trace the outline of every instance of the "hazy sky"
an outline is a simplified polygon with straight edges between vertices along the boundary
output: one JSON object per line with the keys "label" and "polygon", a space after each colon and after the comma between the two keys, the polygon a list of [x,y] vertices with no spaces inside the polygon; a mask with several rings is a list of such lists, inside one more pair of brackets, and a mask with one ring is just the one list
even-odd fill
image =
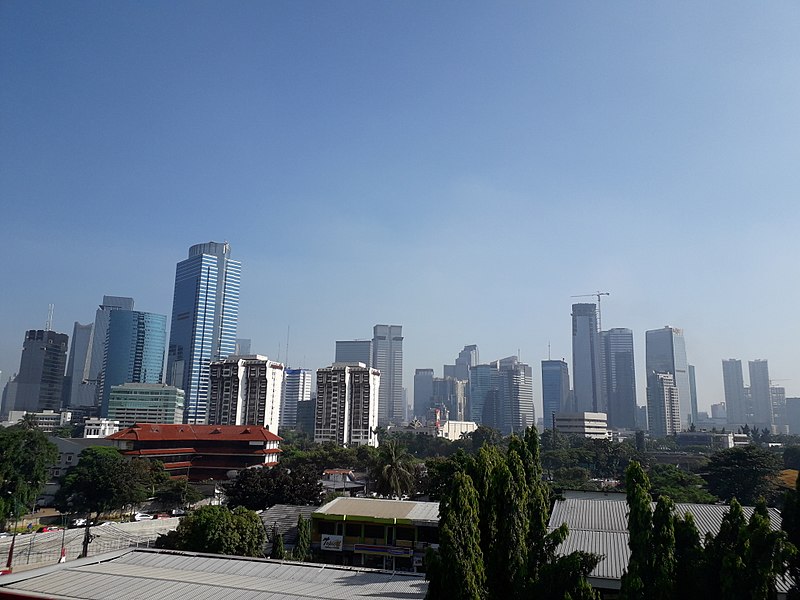
{"label": "hazy sky", "polygon": [[335,339],[368,338],[375,322],[404,325],[405,378],[410,394],[414,369],[450,363],[464,344],[477,343],[484,362],[516,353],[534,366],[537,416],[541,416],[540,360],[551,354],[571,361],[571,295],[603,290],[603,326],[634,329],[640,403],[644,404],[644,330],[670,325],[684,328],[689,361],[696,365],[700,410],[722,399],[721,358],[770,359],[770,374],[786,386],[788,395],[800,395],[797,259],[800,248],[800,4],[793,2],[298,2],[42,2],[0,1],[0,257],[0,362],[3,383],[17,369],[25,329],[44,327],[49,302],[55,304],[54,329],[71,335],[74,321],[90,322],[104,294],[134,296],[138,309],[170,315],[175,265],[194,243],[228,240],[243,265],[240,336],[253,338],[253,351],[285,359],[286,331],[291,326],[289,363],[314,368],[331,363]]}

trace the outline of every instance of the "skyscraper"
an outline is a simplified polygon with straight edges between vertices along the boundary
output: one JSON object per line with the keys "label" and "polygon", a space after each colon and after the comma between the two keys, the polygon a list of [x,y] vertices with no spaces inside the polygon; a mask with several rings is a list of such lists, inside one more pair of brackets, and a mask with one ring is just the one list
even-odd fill
{"label": "skyscraper", "polygon": [[167,367],[167,383],[183,389],[186,395],[186,422],[190,424],[201,424],[206,422],[210,363],[227,357],[235,351],[241,271],[241,263],[230,258],[231,253],[229,243],[210,242],[191,246],[188,259],[177,263]]}
{"label": "skyscraper", "polygon": [[530,366],[520,362],[515,355],[484,365],[477,365],[471,368],[470,378],[472,387],[471,395],[472,401],[471,420],[499,430],[505,435],[517,431],[521,431],[530,426],[535,425],[535,416],[533,398],[532,370]]}
{"label": "skyscraper", "polygon": [[2,407],[5,414],[13,410],[17,411],[40,412],[46,410],[59,411],[61,406],[68,341],[68,335],[47,330],[30,330],[25,333],[19,371],[13,382],[11,397],[7,399],[7,406]]}
{"label": "skyscraper", "polygon": [[316,443],[333,442],[341,446],[352,445],[378,446],[377,435],[375,431],[378,425],[378,390],[381,386],[381,376],[378,370],[361,365],[342,363],[335,363],[331,366],[317,370],[317,395],[315,409],[314,439]]}
{"label": "skyscraper", "polygon": [[284,371],[284,365],[262,356],[250,355],[248,356],[232,356],[211,363],[209,371],[210,381],[208,401],[208,423],[218,425],[252,425],[263,426],[273,432],[277,432],[280,419],[280,410]]}
{"label": "skyscraper", "polygon": [[166,341],[166,316],[138,311],[116,309],[109,312],[105,354],[102,371],[102,391],[101,416],[105,417],[108,413],[108,402],[112,387],[125,383],[142,383],[155,384],[163,382],[164,356]]}
{"label": "skyscraper", "polygon": [[88,381],[91,364],[93,333],[94,325],[90,323],[85,325],[75,322],[73,329],[72,342],[70,346],[66,375],[64,385],[64,399],[63,406],[71,408],[95,406],[96,398],[96,383]]}
{"label": "skyscraper", "polygon": [[661,329],[646,331],[646,371],[649,377],[651,372],[664,373],[671,373],[677,390],[680,406],[680,426],[687,426],[696,420],[696,414],[692,415],[691,396],[688,370],[688,366],[683,330],[667,326]]}
{"label": "skyscraper", "polygon": [[741,360],[735,359],[722,360],[724,392],[727,416],[727,423],[735,425],[744,425],[748,419],[748,409],[745,398],[742,365]]}
{"label": "skyscraper", "polygon": [[750,387],[755,425],[761,428],[770,428],[774,423],[772,408],[772,400],[770,394],[770,383],[768,365],[768,361],[759,359],[753,361],[749,361],[749,367]]}
{"label": "skyscraper", "polygon": [[553,415],[560,412],[572,412],[569,408],[570,390],[569,372],[567,363],[562,360],[543,360],[541,364],[542,372],[543,423],[546,429],[553,429]]}
{"label": "skyscraper", "polygon": [[573,387],[575,402],[576,412],[607,412],[605,397],[602,381],[602,358],[598,330],[596,304],[591,303],[572,304],[572,338],[573,360]]}
{"label": "skyscraper", "polygon": [[622,328],[614,328],[607,331],[601,332],[602,352],[607,405],[608,426],[617,429],[634,429],[636,416],[636,386],[635,379],[633,334],[630,329]]}
{"label": "skyscraper", "polygon": [[457,357],[453,365],[444,365],[443,374],[445,378],[450,377],[464,381],[469,381],[470,367],[479,364],[479,356],[478,345],[465,345]]}
{"label": "skyscraper", "polygon": [[428,410],[432,405],[433,391],[434,373],[434,369],[416,369],[414,379],[414,406],[413,408],[414,416],[418,418],[424,418],[427,414]]}
{"label": "skyscraper", "polygon": [[649,430],[653,437],[663,437],[676,434],[681,431],[679,392],[672,373],[649,371],[647,382],[647,410]]}
{"label": "skyscraper", "polygon": [[694,419],[698,418],[697,417],[698,411],[696,379],[695,365],[688,365],[689,385],[690,389],[691,409],[691,413]]}
{"label": "skyscraper", "polygon": [[452,377],[438,378],[434,377],[432,383],[432,406],[442,406],[447,409],[448,419],[456,421],[464,421],[469,419],[467,408],[467,395],[466,390],[468,381],[456,379]]}
{"label": "skyscraper", "polygon": [[336,341],[335,352],[335,363],[362,363],[368,367],[372,366],[373,354],[373,344],[372,340],[346,340],[342,341]]}
{"label": "skyscraper", "polygon": [[399,424],[405,420],[406,408],[403,396],[403,346],[402,325],[374,325],[372,345],[373,354],[372,367],[380,370],[380,382],[378,412],[378,423],[381,427],[392,423]]}
{"label": "skyscraper", "polygon": [[286,427],[293,428],[297,426],[298,411],[298,404],[311,401],[312,380],[313,372],[308,369],[287,369],[285,370],[281,404],[280,421],[280,427]]}

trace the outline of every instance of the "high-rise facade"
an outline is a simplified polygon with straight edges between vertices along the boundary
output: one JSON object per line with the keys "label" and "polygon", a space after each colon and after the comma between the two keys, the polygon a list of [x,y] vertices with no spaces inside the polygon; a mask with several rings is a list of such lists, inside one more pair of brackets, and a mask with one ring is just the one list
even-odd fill
{"label": "high-rise facade", "polygon": [[284,377],[284,365],[259,355],[241,356],[236,355],[211,363],[209,371],[210,379],[208,402],[208,424],[223,425],[252,425],[263,426],[273,432],[277,432],[280,421],[281,396]]}
{"label": "high-rise facade", "polygon": [[542,376],[543,420],[544,428],[553,429],[554,415],[561,412],[571,412],[569,408],[570,390],[569,372],[567,363],[562,360],[543,360],[541,364]]}
{"label": "high-rise facade", "polygon": [[368,367],[372,367],[373,353],[373,340],[344,340],[342,341],[336,341],[334,362],[339,363],[362,363]]}
{"label": "high-rise facade", "polygon": [[694,419],[696,419],[698,412],[697,392],[696,381],[696,371],[694,365],[689,364],[688,367],[689,385],[690,391],[691,413]]}
{"label": "high-rise facade", "polygon": [[672,373],[665,372],[649,371],[647,381],[647,403],[648,429],[653,437],[663,437],[673,435],[681,431],[679,392]]}
{"label": "high-rise facade", "polygon": [[104,387],[103,365],[105,360],[107,335],[111,312],[115,310],[123,310],[132,311],[134,307],[134,299],[129,297],[121,297],[104,295],[102,303],[96,311],[92,332],[91,353],[87,383],[87,388],[84,393],[89,394],[93,385],[95,394],[94,404],[99,408],[101,404]]}
{"label": "high-rise facade", "polygon": [[64,387],[64,400],[62,405],[69,408],[86,407],[91,407],[95,405],[96,397],[96,383],[88,381],[91,364],[93,333],[94,325],[90,323],[85,325],[75,322],[72,335]]}
{"label": "high-rise facade", "polygon": [[178,388],[161,383],[125,383],[120,385],[112,386],[109,396],[107,418],[113,421],[119,421],[119,426],[123,428],[132,426],[137,423],[166,424],[182,424],[184,408],[184,392]]}
{"label": "high-rise facade", "polygon": [[741,360],[735,359],[723,359],[722,362],[724,393],[727,417],[727,422],[733,425],[743,425],[748,421],[749,413],[746,402],[742,366]]}
{"label": "high-rise facade", "polygon": [[189,258],[177,263],[167,367],[167,383],[183,389],[186,395],[186,410],[185,421],[190,424],[206,424],[209,386],[209,366],[212,361],[218,361],[233,354],[235,350],[241,277],[241,262],[231,259],[231,251],[228,243],[209,242],[192,246],[189,250]]}
{"label": "high-rise facade", "polygon": [[478,345],[465,345],[458,355],[453,365],[444,365],[444,369],[443,374],[445,378],[450,377],[464,381],[469,381],[470,371],[470,367],[474,366],[479,364],[479,354]]}
{"label": "high-rise facade", "polygon": [[391,423],[400,424],[406,419],[406,405],[403,394],[403,344],[402,325],[374,325],[372,347],[373,354],[372,367],[380,370],[380,384],[378,410],[378,422],[380,426],[385,426]]}
{"label": "high-rise facade", "polygon": [[432,396],[431,405],[435,407],[442,406],[447,410],[448,418],[455,421],[465,421],[469,419],[467,399],[467,393],[466,393],[468,381],[456,379],[451,377],[438,378],[434,377],[432,383]]}
{"label": "high-rise facade", "polygon": [[59,411],[61,407],[69,335],[48,330],[28,330],[25,335],[19,370],[13,382],[11,397],[7,398],[7,407],[4,402],[3,412],[7,414],[12,411],[40,412],[46,410]]}
{"label": "high-rise facade", "polygon": [[102,389],[101,416],[105,417],[108,413],[108,403],[112,387],[125,383],[147,383],[154,384],[163,382],[164,356],[166,341],[166,316],[138,311],[118,309],[110,311],[106,336],[105,353],[102,371]]}
{"label": "high-rise facade", "polygon": [[286,369],[285,371],[280,414],[280,427],[294,428],[297,426],[298,412],[298,406],[311,400],[312,383],[313,372],[308,369],[297,368],[299,369]]}
{"label": "high-rise facade", "polygon": [[530,366],[520,362],[515,355],[484,365],[477,365],[471,368],[470,378],[471,384],[471,420],[499,430],[505,435],[535,425],[535,416],[533,398],[532,370]]}
{"label": "high-rise facade", "polygon": [[686,427],[696,420],[697,416],[692,414],[691,395],[688,368],[688,364],[683,330],[667,326],[661,329],[646,331],[646,371],[649,377],[651,372],[664,373],[671,373],[678,392],[680,408],[680,425]]}
{"label": "high-rise facade", "polygon": [[420,418],[424,418],[432,405],[433,393],[434,369],[416,369],[414,377],[414,401],[413,412],[415,417]]}
{"label": "high-rise facade", "polygon": [[770,386],[770,395],[772,406],[773,421],[778,433],[787,433],[786,406],[786,395],[785,388],[781,386]]}
{"label": "high-rise facade", "polygon": [[768,360],[750,360],[748,364],[749,368],[750,388],[753,410],[753,417],[755,426],[762,428],[770,428],[774,423],[772,407],[772,400],[770,394],[770,383],[768,365]]}
{"label": "high-rise facade", "polygon": [[607,331],[601,332],[603,377],[607,408],[607,420],[609,428],[620,429],[635,429],[635,414],[637,405],[636,398],[633,333],[630,329],[622,328],[614,328]]}
{"label": "high-rise facade", "polygon": [[573,389],[576,412],[607,412],[603,382],[603,378],[601,346],[599,337],[596,305],[592,303],[579,303],[572,306]]}
{"label": "high-rise facade", "polygon": [[381,386],[381,373],[376,369],[367,367],[363,364],[335,363],[331,366],[317,370],[316,399],[314,422],[314,439],[316,443],[331,442],[341,446],[367,445],[375,447],[378,445],[376,430],[378,426],[379,390]]}

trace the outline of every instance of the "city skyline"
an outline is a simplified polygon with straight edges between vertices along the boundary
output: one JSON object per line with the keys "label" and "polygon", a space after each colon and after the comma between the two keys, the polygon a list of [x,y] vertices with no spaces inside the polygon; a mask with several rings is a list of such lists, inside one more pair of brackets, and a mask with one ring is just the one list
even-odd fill
{"label": "city skyline", "polygon": [[[71,335],[74,322],[89,323],[103,294],[131,295],[145,310],[170,315],[175,262],[198,240],[228,240],[244,266],[238,333],[259,353],[284,361],[289,326],[289,367],[317,368],[330,364],[333,341],[362,337],[375,322],[404,325],[404,384],[411,393],[415,368],[442,368],[464,344],[477,344],[488,360],[516,354],[534,369],[536,412],[541,415],[540,359],[571,359],[569,297],[604,290],[602,327],[633,330],[638,404],[645,405],[644,331],[670,325],[686,331],[687,356],[696,369],[699,410],[724,399],[720,360],[732,356],[769,359],[770,376],[785,381],[787,397],[800,396],[798,323],[790,319],[798,286],[792,277],[800,213],[796,159],[800,153],[799,6],[734,3],[643,5],[368,4],[160,5],[145,10],[133,3],[42,6],[14,1],[5,3],[0,28],[0,75],[7,84],[0,93],[0,191],[7,200],[0,229],[10,251],[0,261],[4,292],[0,301],[0,386],[18,369],[24,331],[44,327],[49,302],[56,305],[53,330]],[[341,257],[351,255],[370,277],[357,291],[341,269]]]}

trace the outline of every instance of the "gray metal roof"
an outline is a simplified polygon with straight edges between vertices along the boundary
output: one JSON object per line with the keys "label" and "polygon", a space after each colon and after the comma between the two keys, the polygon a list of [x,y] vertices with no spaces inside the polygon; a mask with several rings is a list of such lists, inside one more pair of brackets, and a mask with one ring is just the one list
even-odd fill
{"label": "gray metal roof", "polygon": [[[297,527],[298,517],[301,513],[306,519],[310,519],[312,513],[319,508],[314,506],[276,504],[266,510],[259,512],[259,515],[264,525],[268,538],[272,537],[273,527],[276,527],[279,534],[283,535],[284,541],[284,545],[288,548],[294,548],[297,538]],[[268,554],[272,548],[272,540],[268,539],[266,543],[265,550]]]}
{"label": "gray metal roof", "polygon": [[43,595],[50,598],[94,600],[180,599],[205,600],[283,600],[322,599],[341,600],[373,597],[424,599],[428,585],[420,574],[398,573],[307,563],[298,563],[163,551],[132,550],[125,553],[75,562],[6,577],[0,581],[0,588]]}

